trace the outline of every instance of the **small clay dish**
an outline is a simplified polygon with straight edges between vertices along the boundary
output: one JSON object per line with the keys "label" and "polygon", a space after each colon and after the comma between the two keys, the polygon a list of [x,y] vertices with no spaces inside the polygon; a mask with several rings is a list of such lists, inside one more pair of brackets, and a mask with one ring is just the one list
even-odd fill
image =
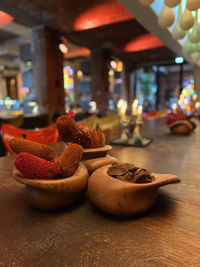
{"label": "small clay dish", "polygon": [[107,174],[108,168],[111,166],[105,166],[93,172],[93,173],[90,177],[88,184],[88,188],[89,196],[92,202],[99,208],[104,211],[115,215],[119,215],[123,216],[128,215],[135,215],[146,211],[151,208],[156,200],[157,192],[160,187],[168,184],[180,182],[180,178],[172,174],[163,174],[151,173],[155,178],[154,182],[142,184],[135,183],[131,183],[117,179],[112,177]]}
{"label": "small clay dish", "polygon": [[117,159],[106,154],[112,149],[112,146],[108,145],[103,146],[105,147],[97,148],[92,148],[84,149],[83,151],[83,155],[82,160],[83,164],[87,167],[89,174],[90,174],[100,167],[111,164],[118,161],[117,160]]}
{"label": "small clay dish", "polygon": [[29,179],[22,176],[22,174],[16,169],[14,169],[13,173],[16,180],[21,183],[25,185],[25,194],[28,201],[30,205],[38,209],[45,210],[53,210],[68,206],[83,196],[84,192],[86,191],[88,180],[88,173],[87,169],[84,164],[80,163],[78,168],[73,176],[67,177],[62,179],[48,180]]}
{"label": "small clay dish", "polygon": [[179,135],[187,135],[191,133],[193,131],[194,127],[189,121],[185,120],[181,120],[174,122],[169,125],[169,126],[171,133]]}

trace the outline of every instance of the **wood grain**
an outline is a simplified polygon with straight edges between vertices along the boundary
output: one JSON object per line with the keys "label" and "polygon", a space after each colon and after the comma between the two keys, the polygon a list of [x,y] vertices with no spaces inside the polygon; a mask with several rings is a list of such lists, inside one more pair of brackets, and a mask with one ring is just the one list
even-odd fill
{"label": "wood grain", "polygon": [[[145,136],[154,138],[154,142],[146,148],[120,147],[115,146],[110,154],[125,162],[130,162],[147,167],[158,173],[173,173],[183,179],[178,185],[169,185],[160,190],[157,201],[149,213],[134,217],[121,218],[106,214],[95,208],[86,196],[84,201],[78,203],[72,207],[58,212],[40,212],[29,207],[26,202],[23,195],[23,186],[17,183],[11,176],[13,166],[14,156],[0,158],[0,212],[1,216],[0,235],[0,266],[60,266],[90,267],[97,266],[129,267],[136,266],[142,267],[157,266],[166,267],[190,266],[199,267],[200,235],[200,211],[199,207],[200,199],[200,185],[199,181],[200,166],[199,162],[200,152],[198,145],[200,141],[200,131],[198,126],[193,135],[181,137],[169,135],[161,120],[145,122],[143,131]],[[108,140],[114,138],[119,134],[118,129],[107,133]],[[62,150],[62,145],[58,143],[58,149]]]}

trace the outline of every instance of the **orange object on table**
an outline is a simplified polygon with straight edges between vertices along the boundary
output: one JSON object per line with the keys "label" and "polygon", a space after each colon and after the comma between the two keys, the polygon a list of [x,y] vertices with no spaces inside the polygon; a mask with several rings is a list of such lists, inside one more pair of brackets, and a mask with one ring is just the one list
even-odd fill
{"label": "orange object on table", "polygon": [[12,153],[13,153],[9,145],[10,140],[13,138],[23,138],[23,134],[28,140],[33,141],[38,142],[38,143],[47,145],[57,143],[58,133],[55,122],[54,124],[51,125],[47,127],[34,130],[30,130],[18,128],[11,125],[7,124],[2,125],[1,132],[2,130],[2,138],[7,149],[9,151]]}

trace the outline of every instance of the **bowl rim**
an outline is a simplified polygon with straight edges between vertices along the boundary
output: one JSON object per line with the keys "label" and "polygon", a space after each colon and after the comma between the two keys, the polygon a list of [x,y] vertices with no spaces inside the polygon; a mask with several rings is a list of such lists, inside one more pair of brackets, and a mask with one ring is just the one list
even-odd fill
{"label": "bowl rim", "polygon": [[177,176],[173,174],[168,174],[170,173],[164,174],[156,173],[152,172],[152,174],[155,178],[155,180],[149,183],[132,183],[118,179],[115,178],[107,174],[107,169],[112,165],[110,164],[109,164],[98,169],[92,173],[90,179],[96,174],[100,172],[103,172],[107,179],[111,179],[112,183],[118,184],[118,185],[122,186],[126,185],[126,187],[133,188],[142,189],[150,187],[160,187],[169,184],[173,183],[177,183],[181,182],[181,179]]}
{"label": "bowl rim", "polygon": [[191,124],[188,120],[178,120],[168,125],[169,128],[171,129],[178,125],[182,124],[187,125],[190,129],[194,129],[193,128]]}
{"label": "bowl rim", "polygon": [[106,152],[111,150],[112,148],[113,147],[109,145],[105,145],[105,146],[97,148],[84,148],[83,150],[83,154],[86,154],[98,152]]}
{"label": "bowl rim", "polygon": [[[22,174],[15,168],[14,168],[12,173],[15,179],[16,180],[21,183],[27,185],[37,186],[38,184],[38,187],[44,185],[57,185],[65,183],[66,181],[70,183],[71,182],[75,181],[81,177],[79,176],[87,175],[88,177],[88,171],[84,164],[81,162],[79,162],[79,165],[77,169],[73,175],[68,177],[65,177],[61,179],[47,179],[49,180],[41,179],[36,179],[24,178]],[[81,174],[83,175],[80,175]]]}

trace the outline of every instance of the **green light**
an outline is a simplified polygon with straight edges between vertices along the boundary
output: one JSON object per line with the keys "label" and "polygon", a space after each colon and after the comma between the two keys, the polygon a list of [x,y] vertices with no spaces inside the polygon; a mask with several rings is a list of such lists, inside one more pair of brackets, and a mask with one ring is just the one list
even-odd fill
{"label": "green light", "polygon": [[184,62],[184,58],[182,57],[176,57],[175,59],[175,63],[178,64],[180,64]]}

